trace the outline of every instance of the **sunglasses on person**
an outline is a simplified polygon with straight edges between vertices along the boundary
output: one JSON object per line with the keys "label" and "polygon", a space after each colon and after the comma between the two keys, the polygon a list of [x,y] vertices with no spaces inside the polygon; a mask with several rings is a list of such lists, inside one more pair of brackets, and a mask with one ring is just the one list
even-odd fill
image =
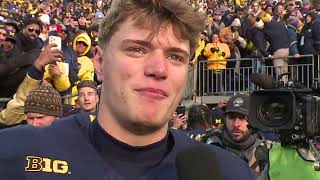
{"label": "sunglasses on person", "polygon": [[71,18],[71,16],[67,16],[64,18],[69,19]]}
{"label": "sunglasses on person", "polygon": [[28,28],[28,32],[33,33],[31,32],[35,32],[38,36],[40,34],[40,30],[32,28]]}
{"label": "sunglasses on person", "polygon": [[85,42],[81,41],[77,41],[76,44],[76,45],[81,46],[88,46]]}

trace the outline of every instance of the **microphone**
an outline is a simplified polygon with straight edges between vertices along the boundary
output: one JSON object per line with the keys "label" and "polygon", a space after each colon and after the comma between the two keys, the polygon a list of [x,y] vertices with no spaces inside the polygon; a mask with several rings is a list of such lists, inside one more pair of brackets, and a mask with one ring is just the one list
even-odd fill
{"label": "microphone", "polygon": [[220,172],[221,172],[218,166],[216,165],[218,161],[213,151],[209,147],[204,144],[199,144],[186,149],[178,153],[175,163],[177,169],[177,173],[179,180],[221,180],[223,179]]}
{"label": "microphone", "polygon": [[253,83],[261,88],[266,89],[272,89],[276,87],[277,85],[277,84],[271,76],[265,74],[259,73],[252,73],[250,77],[250,81],[253,82]]}

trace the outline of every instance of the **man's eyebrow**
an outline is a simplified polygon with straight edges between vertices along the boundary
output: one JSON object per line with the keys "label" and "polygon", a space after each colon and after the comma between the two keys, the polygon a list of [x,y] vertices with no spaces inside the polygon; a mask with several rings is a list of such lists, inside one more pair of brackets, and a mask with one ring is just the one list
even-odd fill
{"label": "man's eyebrow", "polygon": [[183,54],[185,56],[191,56],[189,55],[191,54],[186,51],[180,48],[173,47],[169,47],[166,51],[170,52],[174,52]]}
{"label": "man's eyebrow", "polygon": [[[122,41],[122,44],[135,43],[152,49],[155,47],[149,42],[151,41],[141,40],[126,39]],[[174,47],[168,47],[164,49],[166,50],[164,51],[168,52],[172,52],[181,53],[185,55],[186,56],[190,56],[190,53],[187,53],[189,52],[180,48]]]}
{"label": "man's eyebrow", "polygon": [[151,43],[149,41],[143,40],[136,40],[130,39],[126,39],[122,41],[122,44],[134,43],[136,44],[143,45],[141,46],[153,47]]}

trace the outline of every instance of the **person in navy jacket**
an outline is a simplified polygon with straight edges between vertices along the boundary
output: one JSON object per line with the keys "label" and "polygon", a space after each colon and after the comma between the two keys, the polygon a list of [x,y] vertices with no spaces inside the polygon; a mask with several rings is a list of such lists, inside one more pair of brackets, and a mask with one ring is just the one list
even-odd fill
{"label": "person in navy jacket", "polygon": [[[186,84],[189,62],[195,48],[197,36],[204,28],[204,20],[183,0],[169,1],[151,0],[114,0],[111,8],[100,26],[99,45],[95,51],[94,62],[98,79],[103,81],[98,115],[92,124],[86,114],[81,114],[62,119],[48,127],[38,128],[27,126],[22,126],[0,131],[0,179],[29,179],[36,180],[67,179],[122,180],[126,179],[135,180],[178,180],[175,164],[176,157],[179,152],[198,143],[181,133],[168,130],[168,121],[176,108],[182,96]],[[244,161],[218,147],[212,146],[212,152],[218,159],[211,167],[220,169],[222,178],[228,180],[248,180],[252,179],[250,172]]]}

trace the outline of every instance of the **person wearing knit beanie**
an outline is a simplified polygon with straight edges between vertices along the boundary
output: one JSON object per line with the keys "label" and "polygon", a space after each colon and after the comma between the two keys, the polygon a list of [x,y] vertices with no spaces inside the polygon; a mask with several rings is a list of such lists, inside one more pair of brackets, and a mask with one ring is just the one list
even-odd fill
{"label": "person wearing knit beanie", "polygon": [[24,111],[27,116],[27,124],[35,126],[44,126],[51,125],[55,120],[63,115],[63,109],[62,100],[60,94],[53,88],[49,86],[40,86],[29,93],[26,99],[25,104]]}

